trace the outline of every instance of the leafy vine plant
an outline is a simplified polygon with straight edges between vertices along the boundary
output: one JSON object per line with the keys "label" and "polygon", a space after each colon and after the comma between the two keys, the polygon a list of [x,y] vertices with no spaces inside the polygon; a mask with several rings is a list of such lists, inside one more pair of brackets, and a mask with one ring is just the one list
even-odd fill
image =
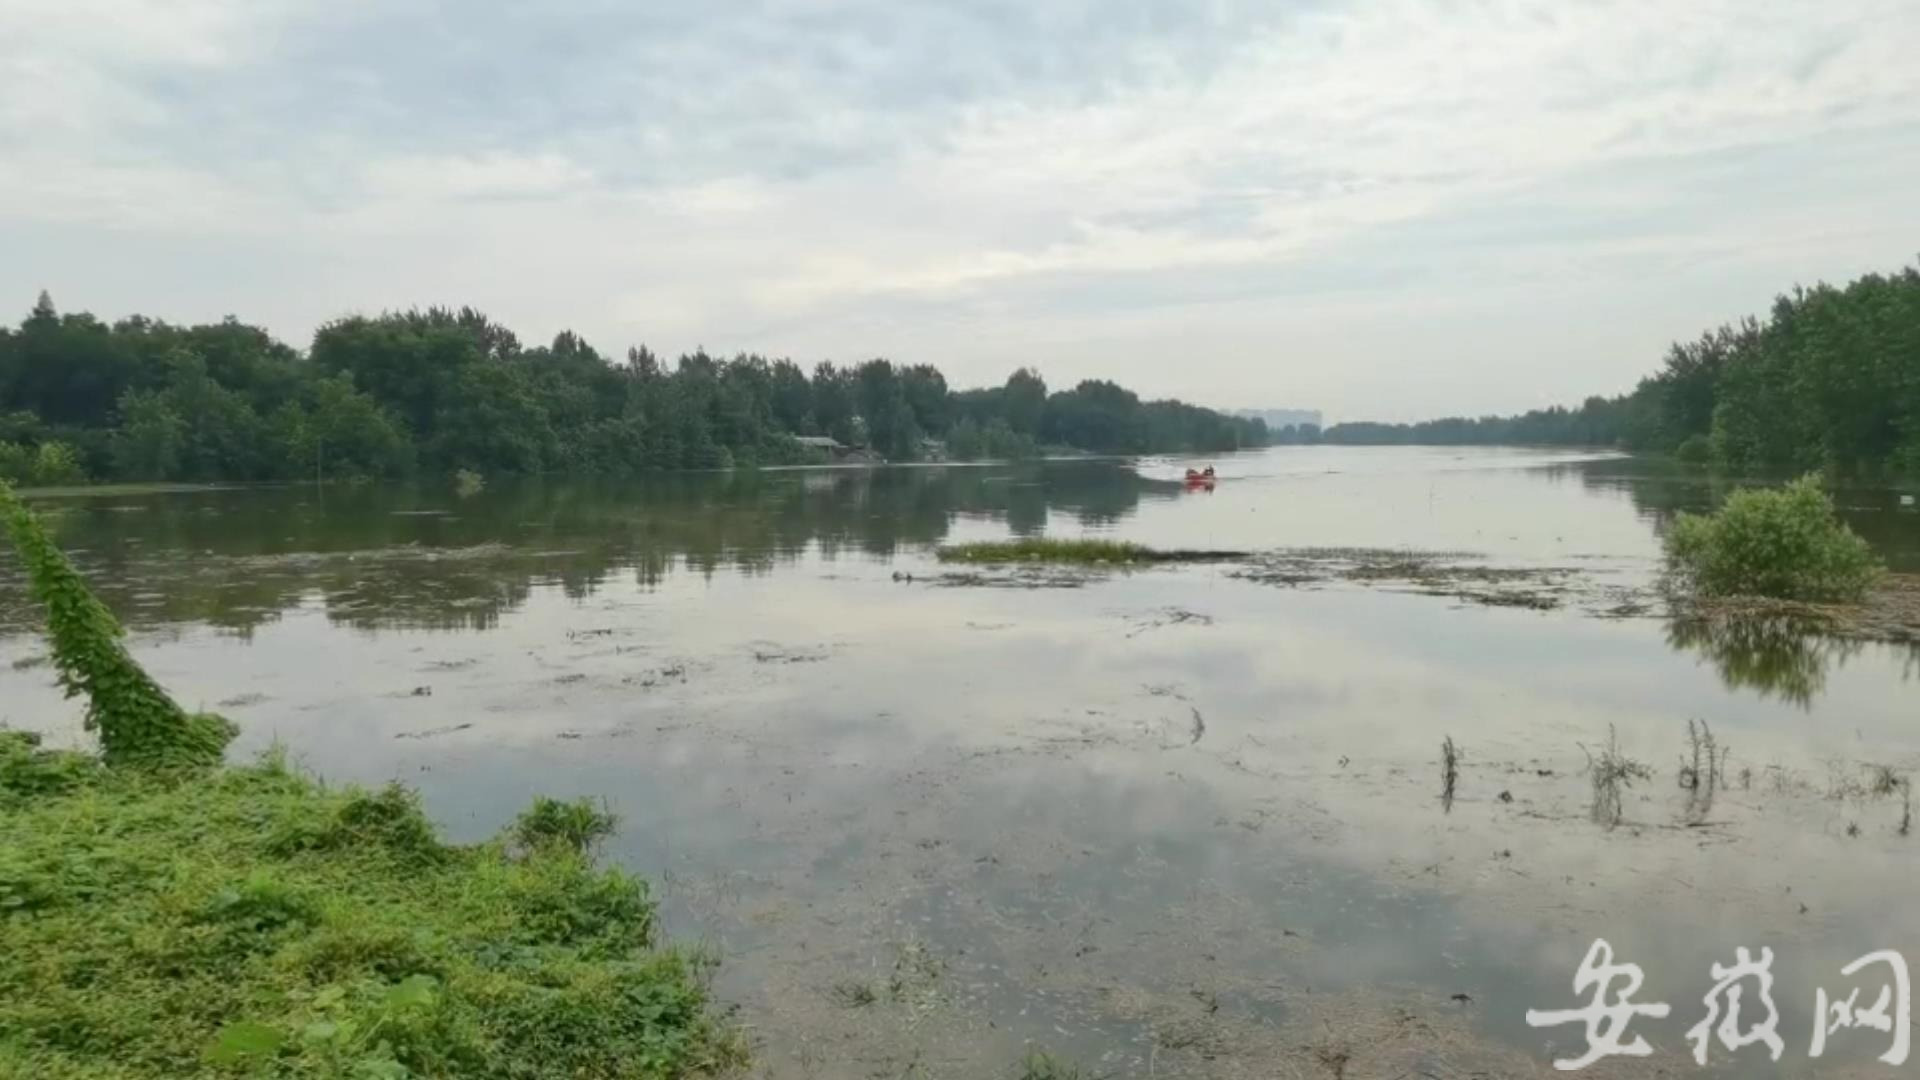
{"label": "leafy vine plant", "polygon": [[213,713],[190,713],[177,704],[125,650],[123,626],[91,590],[40,520],[4,482],[0,482],[0,511],[29,580],[32,595],[45,609],[47,634],[60,684],[68,697],[86,696],[86,729],[97,733],[106,765],[161,769],[194,768],[217,764],[236,731],[231,722]]}

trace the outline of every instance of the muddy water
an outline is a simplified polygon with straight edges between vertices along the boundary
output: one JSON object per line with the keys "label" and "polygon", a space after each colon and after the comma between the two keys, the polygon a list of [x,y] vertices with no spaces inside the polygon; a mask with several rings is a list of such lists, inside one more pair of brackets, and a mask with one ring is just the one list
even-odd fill
{"label": "muddy water", "polygon": [[[1671,1002],[1670,1018],[1635,1022],[1656,1049],[1647,1070],[1693,1071],[1688,1031],[1734,946],[1772,946],[1787,1074],[1862,1062],[1885,1049],[1879,1034],[1837,1034],[1822,1062],[1807,1059],[1815,988],[1846,993],[1838,968],[1872,949],[1920,951],[1915,862],[1899,792],[1876,791],[1869,763],[1920,769],[1920,659],[1911,647],[1823,640],[1776,627],[1700,631],[1670,623],[1647,597],[1663,522],[1720,494],[1711,481],[1631,460],[1519,451],[1310,448],[1225,458],[1212,494],[1183,492],[1180,461],[672,476],[621,485],[501,484],[465,500],[443,490],[256,490],[43,499],[61,538],[131,626],[136,653],[177,695],[240,721],[242,756],[278,741],[330,779],[413,783],[455,836],[488,836],[537,793],[604,796],[626,823],[606,853],[654,880],[670,931],[721,956],[715,987],[752,1033],[761,1076],[1003,1076],[1026,1048],[1044,1046],[1112,1076],[1527,1075],[1582,1047],[1577,1029],[1529,1029],[1526,1009],[1573,1007],[1572,974],[1595,936],[1647,969],[1645,999]],[[1252,581],[1230,563],[1048,581],[951,576],[931,556],[942,541],[1033,534],[1098,534],[1189,548],[1362,548],[1451,553],[1489,567],[1551,571],[1557,591],[1545,611],[1387,580]],[[78,712],[52,689],[15,567],[0,566],[0,720],[78,741]],[[1898,568],[1920,571],[1920,517],[1891,490],[1843,490],[1842,511]],[[1594,825],[1587,762],[1614,729],[1620,748],[1655,771],[1626,790],[1618,828]],[[1676,783],[1689,717],[1705,720],[1729,754],[1710,802]],[[1443,810],[1438,748],[1447,735],[1465,752],[1453,807]],[[1715,1047],[1714,1061],[1750,1073],[1765,1052]]]}

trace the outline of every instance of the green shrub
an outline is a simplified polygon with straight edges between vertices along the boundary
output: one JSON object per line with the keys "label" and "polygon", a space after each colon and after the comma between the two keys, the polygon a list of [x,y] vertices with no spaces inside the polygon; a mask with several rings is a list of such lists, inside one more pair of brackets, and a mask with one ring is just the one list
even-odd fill
{"label": "green shrub", "polygon": [[40,444],[35,453],[31,470],[32,481],[36,484],[46,486],[80,483],[86,479],[76,452],[72,446],[60,441],[49,441]]}
{"label": "green shrub", "polygon": [[33,452],[23,445],[10,441],[0,440],[0,482],[32,483]]}
{"label": "green shrub", "polygon": [[602,806],[596,806],[591,800],[581,799],[568,802],[539,796],[532,806],[517,818],[514,829],[515,838],[526,848],[538,848],[556,844],[577,852],[586,852],[599,840],[613,833],[618,819]]}
{"label": "green shrub", "polygon": [[1816,601],[1847,601],[1860,599],[1876,581],[1883,568],[1868,544],[1839,521],[1816,476],[1809,475],[1778,490],[1745,489],[1732,494],[1718,513],[1706,516],[1681,514],[1665,539],[1669,568],[1682,586],[1705,595],[1756,595],[1782,599]]}
{"label": "green shrub", "polygon": [[705,1070],[726,1065],[724,1047],[715,1047],[701,1021],[706,1002],[688,961],[674,953],[639,961],[600,962],[578,965],[567,980],[551,987],[524,986],[500,1000],[502,1045],[505,1051],[494,1075],[513,1079],[557,1075],[573,1077],[670,1076],[692,1064]]}
{"label": "green shrub", "polygon": [[376,846],[401,856],[430,862],[442,854],[443,848],[419,805],[417,794],[397,783],[391,783],[376,793],[356,792],[341,807],[335,818],[334,843],[348,842]]}
{"label": "green shrub", "polygon": [[503,912],[512,916],[511,941],[532,947],[565,946],[588,956],[618,956],[645,945],[652,932],[653,907],[644,881],[612,869],[598,870],[583,856],[553,848],[506,868],[498,883]]}
{"label": "green shrub", "polygon": [[0,730],[0,807],[12,801],[65,793],[76,789],[91,781],[99,767],[98,761],[91,756],[71,751],[52,751],[39,749],[40,737],[32,732]]}
{"label": "green shrub", "polygon": [[[395,837],[411,837],[415,802],[389,792],[333,791],[272,763],[211,771],[186,784],[142,770],[96,769],[82,789],[0,804],[0,987],[0,1076],[58,1080],[128,1080],[151,1077],[501,1077],[513,1080],[576,1080],[581,1077],[679,1077],[722,1072],[742,1057],[737,1037],[712,1018],[699,960],[654,947],[652,905],[640,881],[557,844],[520,852],[508,838],[474,847],[433,842],[440,855],[426,863],[395,858]],[[301,821],[319,822],[329,844],[274,849],[262,839]],[[22,738],[0,745],[31,752]]]}
{"label": "green shrub", "polygon": [[310,898],[266,872],[257,870],[242,881],[215,894],[201,909],[200,921],[210,924],[225,924],[249,931],[268,932],[294,925],[313,925],[319,922],[318,910]]}
{"label": "green shrub", "polygon": [[1712,451],[1711,441],[1705,434],[1695,434],[1682,441],[1675,450],[1675,456],[1679,461],[1689,464],[1705,464],[1710,460]]}
{"label": "green shrub", "polygon": [[443,859],[446,851],[419,805],[417,793],[395,782],[374,793],[351,787],[336,811],[326,818],[303,817],[284,820],[268,835],[265,849],[269,854],[281,856],[308,851],[322,852],[349,849],[371,853],[380,851],[401,862],[430,863]]}
{"label": "green shrub", "polygon": [[77,451],[70,444],[51,439],[35,446],[9,441],[0,441],[0,481],[45,486],[79,483],[86,479]]}

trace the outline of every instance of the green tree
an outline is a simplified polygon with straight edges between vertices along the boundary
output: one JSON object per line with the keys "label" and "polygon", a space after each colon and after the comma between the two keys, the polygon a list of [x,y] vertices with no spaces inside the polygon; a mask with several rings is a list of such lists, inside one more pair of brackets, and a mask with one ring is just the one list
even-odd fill
{"label": "green tree", "polygon": [[319,377],[308,386],[301,402],[287,404],[271,418],[271,426],[281,441],[277,473],[281,478],[324,479],[331,477],[386,477],[404,474],[412,468],[413,446],[396,418],[368,395],[357,392],[346,377]]}
{"label": "green tree", "polygon": [[783,359],[773,363],[771,371],[771,417],[782,431],[792,434],[812,434],[818,431],[814,414],[813,388],[804,371],[790,360]]}
{"label": "green tree", "polygon": [[0,336],[0,407],[25,409],[51,424],[105,426],[120,395],[133,384],[136,372],[135,356],[109,327],[87,314],[59,316],[50,299],[44,291],[18,331]]}
{"label": "green tree", "polygon": [[533,473],[541,471],[556,452],[556,439],[547,414],[524,373],[503,363],[488,361],[467,364],[457,371],[438,392],[439,402],[429,427],[428,457],[437,469],[449,472],[457,468],[476,469],[483,473]]}
{"label": "green tree", "polygon": [[1008,379],[1004,387],[1004,416],[1008,425],[1014,432],[1037,438],[1041,434],[1048,393],[1046,384],[1037,372],[1026,367],[1015,371]]}
{"label": "green tree", "polygon": [[187,422],[175,412],[162,394],[142,391],[128,391],[122,398],[119,410],[121,421],[113,437],[112,452],[116,474],[127,478],[149,480],[178,479],[181,474],[181,464],[187,442]]}
{"label": "green tree", "polygon": [[815,366],[812,381],[813,414],[820,431],[847,445],[864,445],[864,437],[855,431],[854,422],[858,412],[850,373],[837,368],[832,362],[823,361]]}

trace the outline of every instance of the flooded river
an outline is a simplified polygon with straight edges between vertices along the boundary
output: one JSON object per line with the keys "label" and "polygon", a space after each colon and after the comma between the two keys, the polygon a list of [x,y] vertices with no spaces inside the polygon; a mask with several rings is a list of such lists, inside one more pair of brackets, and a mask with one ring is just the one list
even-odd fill
{"label": "flooded river", "polygon": [[[1635,1021],[1655,1055],[1613,1068],[1693,1072],[1689,1031],[1735,946],[1772,948],[1785,1073],[1854,1067],[1886,1049],[1886,1035],[1847,1031],[1809,1060],[1816,987],[1845,994],[1844,963],[1879,948],[1920,956],[1917,860],[1901,779],[1920,766],[1920,652],[1910,646],[1824,639],[1777,626],[1694,626],[1670,620],[1653,592],[1662,523],[1725,492],[1710,479],[1633,460],[1519,450],[1286,448],[1221,459],[1216,491],[1183,491],[1180,460],[653,476],[624,484],[500,483],[464,499],[449,489],[294,488],[45,497],[34,501],[131,630],[135,653],[177,697],[240,722],[239,756],[279,743],[329,780],[410,783],[456,839],[487,837],[537,794],[603,796],[624,822],[605,854],[652,880],[669,933],[717,954],[716,991],[753,1035],[758,1076],[1001,1076],[1038,1046],[1111,1076],[1528,1076],[1585,1045],[1578,1026],[1534,1029],[1525,1011],[1576,1007],[1572,976],[1596,936],[1647,970],[1642,999],[1671,1002],[1670,1017]],[[942,542],[1030,535],[1100,535],[1180,548],[1438,554],[1479,570],[1440,584],[1417,575],[1266,573],[1232,562],[1099,575],[958,574],[933,557]],[[79,709],[54,690],[16,565],[0,561],[0,720],[79,742]],[[1898,570],[1920,571],[1920,515],[1891,490],[1840,491],[1842,513]],[[1620,751],[1653,770],[1624,790],[1618,827],[1594,823],[1590,761],[1614,730]],[[1726,758],[1705,784],[1682,787],[1690,719],[1705,721]],[[1450,736],[1462,754],[1454,802],[1443,807],[1440,745]],[[1713,1061],[1747,1074],[1768,1061],[1764,1046],[1731,1053],[1714,1044]]]}

